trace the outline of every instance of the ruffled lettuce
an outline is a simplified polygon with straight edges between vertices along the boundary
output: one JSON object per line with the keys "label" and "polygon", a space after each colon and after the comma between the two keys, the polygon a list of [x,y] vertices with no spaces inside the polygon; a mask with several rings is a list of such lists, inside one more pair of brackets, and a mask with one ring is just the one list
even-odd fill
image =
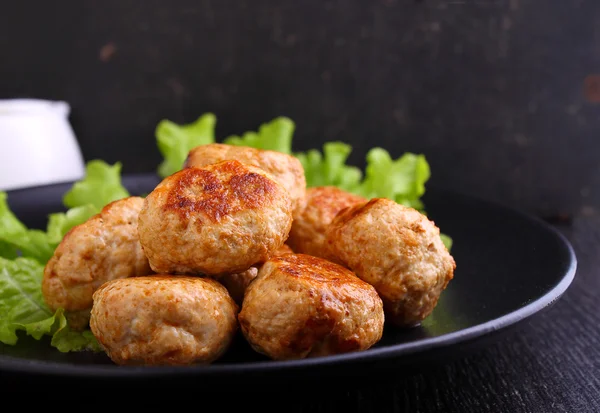
{"label": "ruffled lettuce", "polygon": [[242,136],[233,135],[224,139],[223,143],[231,145],[252,147],[258,149],[271,150],[291,154],[292,150],[292,139],[295,128],[295,123],[286,117],[277,117],[271,121],[260,125],[258,131],[248,131],[242,134]]}
{"label": "ruffled lettuce", "polygon": [[75,226],[83,223],[96,214],[100,212],[100,209],[90,204],[71,208],[65,212],[49,214],[46,234],[47,232],[48,241],[53,245],[58,245],[66,233]]}
{"label": "ruffled lettuce", "polygon": [[113,201],[127,197],[129,193],[125,187],[121,184],[121,171],[122,165],[118,162],[112,165],[100,160],[91,160],[86,165],[86,171],[83,179],[74,183],[72,187],[63,197],[63,202],[66,207],[73,208],[82,206],[91,205],[95,207],[99,210],[109,203]]}
{"label": "ruffled lettuce", "polygon": [[100,351],[100,347],[90,330],[79,332],[70,329],[62,307],[53,313],[44,302],[41,287],[44,267],[58,245],[68,231],[98,213],[105,204],[129,195],[126,189],[121,185],[120,164],[111,166],[101,161],[93,161],[87,164],[86,175],[82,180],[75,183],[63,199],[65,206],[72,206],[67,211],[49,214],[46,231],[27,228],[9,208],[6,193],[0,191],[0,315],[0,342],[11,345],[17,344],[19,330],[38,340],[45,336],[51,336],[51,345],[63,352],[87,350]]}
{"label": "ruffled lettuce", "polygon": [[399,203],[423,211],[423,205],[420,199],[425,192],[425,184],[430,176],[429,166],[424,156],[411,153],[406,153],[394,161],[386,149],[374,148],[369,151],[366,158],[367,162],[364,178],[362,172],[356,167],[347,165],[346,161],[352,149],[350,145],[339,142],[328,142],[323,147],[323,154],[317,150],[294,154],[303,164],[308,187],[332,185],[369,199],[377,197],[392,199]]}
{"label": "ruffled lettuce", "polygon": [[158,148],[164,159],[158,169],[158,174],[163,178],[181,170],[189,152],[193,148],[200,145],[210,144],[215,142],[215,130],[216,118],[214,114],[210,113],[206,113],[199,117],[196,121],[189,124],[179,125],[169,120],[162,120],[157,126],[155,132],[157,144]]}
{"label": "ruffled lettuce", "polygon": [[38,323],[53,316],[52,312],[44,305],[41,289],[41,285],[43,270],[43,265],[36,260],[25,258],[17,258],[11,261],[0,257],[0,312],[2,316],[0,320],[0,341],[9,344],[15,344],[17,340],[16,330],[27,330],[27,326],[31,325],[31,332],[38,338],[37,331],[48,330],[48,326],[40,324],[34,327],[32,323]]}
{"label": "ruffled lettuce", "polygon": [[381,148],[373,148],[368,152],[366,157],[367,163],[365,177],[355,192],[368,199],[376,197],[389,198],[399,203],[423,211],[423,204],[420,199],[425,192],[425,185],[430,177],[430,168],[424,156],[411,153],[406,153],[394,161],[388,152]]}
{"label": "ruffled lettuce", "polygon": [[64,352],[86,350],[100,351],[100,347],[90,330],[82,333],[69,330],[62,308],[53,313],[44,302],[41,287],[44,265],[33,259],[19,257],[13,260],[6,259],[0,257],[0,315],[0,342],[14,346],[18,340],[18,331],[22,331],[38,340],[47,335],[52,337],[50,343],[60,351]]}
{"label": "ruffled lettuce", "polygon": [[36,229],[28,229],[11,211],[7,202],[7,196],[6,192],[0,192],[0,257],[11,259],[18,257],[25,257],[32,258],[44,265],[51,257],[54,251],[66,233],[74,226],[80,224],[99,211],[96,207],[89,205],[73,208],[65,212],[50,214],[46,232]]}
{"label": "ruffled lettuce", "polygon": [[45,232],[36,229],[30,230],[16,217],[10,209],[7,202],[7,194],[4,192],[0,192],[0,256],[7,258],[15,258],[19,256],[34,258],[39,262],[45,263],[52,255],[54,250],[53,246],[51,245]]}
{"label": "ruffled lettuce", "polygon": [[347,165],[346,161],[352,149],[350,145],[340,142],[329,142],[324,144],[322,153],[318,150],[314,149],[303,153],[296,153],[294,154],[300,161],[303,167],[308,187],[329,186],[335,186],[350,192],[355,192],[359,189],[362,176],[361,170],[354,166]]}

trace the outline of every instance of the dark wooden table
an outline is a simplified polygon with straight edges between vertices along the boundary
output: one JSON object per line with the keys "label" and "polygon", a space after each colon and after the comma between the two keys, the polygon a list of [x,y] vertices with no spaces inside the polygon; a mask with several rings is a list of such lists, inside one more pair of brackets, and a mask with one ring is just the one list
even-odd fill
{"label": "dark wooden table", "polygon": [[[290,394],[277,399],[277,403],[292,412],[419,412],[493,412],[512,413],[539,412],[600,413],[600,216],[576,217],[570,225],[557,225],[573,244],[578,260],[578,268],[574,281],[563,297],[547,310],[533,317],[513,332],[500,337],[493,343],[465,357],[440,364],[423,372],[386,379],[385,383],[358,390],[332,389],[316,399]],[[365,385],[370,381],[370,377],[364,377]]]}

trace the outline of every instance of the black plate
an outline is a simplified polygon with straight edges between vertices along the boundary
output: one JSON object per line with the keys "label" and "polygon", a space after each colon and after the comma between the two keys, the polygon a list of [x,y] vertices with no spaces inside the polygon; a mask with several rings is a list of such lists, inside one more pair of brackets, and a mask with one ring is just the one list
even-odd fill
{"label": "black plate", "polygon": [[[249,384],[247,377],[273,378],[283,375],[301,377],[323,377],[326,373],[341,374],[364,373],[366,368],[413,366],[470,348],[471,344],[486,343],[483,339],[497,337],[491,333],[503,331],[547,307],[560,297],[571,283],[576,270],[576,259],[569,243],[560,233],[542,221],[508,208],[463,195],[430,189],[424,199],[429,215],[443,231],[455,240],[452,252],[457,263],[457,270],[434,312],[418,327],[403,330],[386,325],[383,339],[374,347],[366,351],[334,356],[293,361],[270,361],[252,351],[240,335],[224,358],[210,366],[166,367],[118,367],[103,354],[81,353],[61,354],[45,341],[38,342],[23,335],[16,346],[0,345],[0,371],[37,377],[62,377],[96,379],[159,379],[194,378],[195,383],[214,383],[222,379],[228,382],[240,379]],[[28,226],[44,228],[48,213],[62,210],[60,197],[71,185],[61,184],[9,192],[8,201],[13,210]],[[154,175],[132,175],[124,177],[124,183],[134,195],[148,193],[159,181]]]}

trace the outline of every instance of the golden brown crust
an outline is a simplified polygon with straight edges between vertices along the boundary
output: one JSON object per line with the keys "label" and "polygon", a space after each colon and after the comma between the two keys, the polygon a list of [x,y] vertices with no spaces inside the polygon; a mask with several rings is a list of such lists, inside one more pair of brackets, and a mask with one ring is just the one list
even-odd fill
{"label": "golden brown crust", "polygon": [[200,168],[186,168],[166,178],[147,196],[139,218],[140,241],[154,271],[158,272],[180,274],[205,274],[215,276],[246,271],[250,267],[271,257],[287,238],[292,223],[291,204],[288,192],[267,173],[261,169],[230,160]]}
{"label": "golden brown crust", "polygon": [[241,306],[246,289],[256,277],[258,273],[258,268],[254,266],[243,272],[232,274],[226,274],[219,277],[218,281],[225,287],[232,298],[237,304]]}
{"label": "golden brown crust", "polygon": [[[203,169],[197,168],[188,168],[178,174],[177,184],[169,186],[166,202],[163,208],[181,215],[184,220],[191,214],[200,213],[213,222],[218,222],[225,217],[247,209],[259,209],[271,200],[279,189],[274,181],[265,175],[257,173],[245,167],[239,162],[234,160],[211,165]],[[195,188],[201,188],[200,192]]]}
{"label": "golden brown crust", "polygon": [[325,284],[334,288],[344,284],[345,285],[355,284],[361,288],[365,286],[364,282],[349,270],[337,264],[321,258],[303,254],[292,254],[273,258],[269,261],[269,265],[277,267],[277,272],[294,278],[308,286],[321,289]]}
{"label": "golden brown crust", "polygon": [[195,363],[210,363],[220,357],[227,349],[237,329],[237,306],[229,296],[225,288],[215,281],[207,278],[161,275],[116,280],[105,284],[94,293],[94,303],[91,313],[90,327],[93,333],[112,360],[119,365],[185,365]]}
{"label": "golden brown crust", "polygon": [[268,260],[261,268],[257,277],[248,287],[238,319],[244,336],[255,350],[274,359],[294,359],[365,350],[380,340],[383,331],[384,317],[382,303],[374,288],[357,277],[348,269],[320,258],[302,254],[288,254]]}
{"label": "golden brown crust", "polygon": [[260,168],[272,175],[289,193],[292,201],[292,208],[296,209],[304,197],[306,186],[306,182],[303,168],[298,159],[293,156],[274,151],[257,149],[249,147],[214,143],[216,144],[203,145],[192,149],[189,153],[183,168],[192,167],[202,167],[228,160],[237,160],[245,164]]}
{"label": "golden brown crust", "polygon": [[71,328],[80,329],[87,327],[93,292],[108,280],[148,274],[152,272],[139,242],[137,220],[144,201],[139,197],[129,197],[108,204],[97,214],[84,223],[74,227],[66,234],[45,267],[42,283],[42,292],[47,305],[53,310],[64,307]]}
{"label": "golden brown crust", "polygon": [[294,213],[294,219],[288,240],[288,242],[295,252],[321,257],[332,260],[336,260],[326,251],[325,234],[327,227],[338,213],[345,208],[367,201],[362,197],[346,192],[336,187],[328,186],[323,187],[315,187],[307,189],[304,203],[302,208]]}
{"label": "golden brown crust", "polygon": [[[231,296],[238,305],[242,305],[243,298],[248,285],[255,279],[258,273],[258,270],[262,264],[260,264],[240,273],[230,274],[226,274],[219,277],[219,281],[225,286]],[[285,244],[275,252],[274,257],[293,253],[292,249],[287,245]]]}
{"label": "golden brown crust", "polygon": [[288,254],[293,254],[294,252],[292,248],[286,243],[287,244],[284,244],[278,249],[274,255],[274,257],[277,257]]}
{"label": "golden brown crust", "polygon": [[454,275],[455,261],[441,241],[439,229],[426,216],[411,208],[407,208],[388,199],[376,198],[362,204],[356,205],[340,212],[332,222],[327,231],[327,239],[328,249],[339,261],[352,270],[361,278],[374,286],[383,300],[387,320],[399,326],[409,326],[417,324],[430,314],[437,304],[440,295]]}

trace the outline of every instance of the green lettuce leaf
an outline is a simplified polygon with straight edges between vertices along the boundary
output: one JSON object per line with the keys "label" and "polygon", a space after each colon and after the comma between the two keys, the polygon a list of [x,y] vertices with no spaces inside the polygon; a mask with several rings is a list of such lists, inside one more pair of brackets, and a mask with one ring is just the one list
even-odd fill
{"label": "green lettuce leaf", "polygon": [[65,212],[50,214],[47,226],[47,236],[50,243],[56,246],[60,243],[66,233],[75,226],[83,223],[96,214],[100,212],[100,209],[90,204],[69,209]]}
{"label": "green lettuce leaf", "polygon": [[88,350],[96,352],[101,352],[103,350],[93,333],[88,329],[81,332],[72,330],[68,326],[67,320],[62,309],[58,309],[53,318],[55,323],[53,326],[51,344],[55,348],[62,352],[72,352]]}
{"label": "green lettuce leaf", "polygon": [[18,219],[10,209],[7,200],[7,196],[6,192],[0,192],[0,235],[7,237],[27,231],[27,227]]}
{"label": "green lettuce leaf", "polygon": [[367,163],[364,180],[354,192],[368,199],[378,197],[392,199],[399,203],[423,211],[423,205],[420,199],[425,192],[425,184],[430,177],[430,168],[424,156],[411,153],[406,153],[396,160],[392,160],[387,150],[380,148],[373,148],[367,154]]}
{"label": "green lettuce leaf", "polygon": [[46,263],[52,256],[56,246],[50,243],[47,235],[44,231],[33,229],[35,230],[28,230],[24,233],[13,236],[10,241],[15,245],[20,254],[21,257],[27,257],[32,258],[41,263]]}
{"label": "green lettuce leaf", "polygon": [[17,258],[19,255],[19,253],[15,245],[6,241],[2,239],[0,239],[0,257],[11,259]]}
{"label": "green lettuce leaf", "polygon": [[100,210],[92,205],[87,205],[70,209],[66,212],[50,214],[46,232],[35,229],[30,230],[18,219],[10,209],[7,202],[7,196],[6,192],[0,192],[0,257],[13,259],[19,256],[33,258],[44,265],[51,257],[55,249],[66,233],[74,226],[80,224]]}
{"label": "green lettuce leaf", "polygon": [[41,284],[44,265],[32,259],[19,257],[14,260],[0,259],[0,315],[0,341],[6,344],[16,344],[17,340],[16,330],[22,329],[23,325],[39,322],[47,319],[53,315],[44,302],[41,290]]}
{"label": "green lettuce leaf", "polygon": [[0,256],[6,258],[14,258],[18,256],[30,257],[44,263],[51,257],[55,247],[51,245],[45,232],[38,230],[29,230],[14,214],[10,209],[7,202],[7,194],[4,192],[0,192]]}
{"label": "green lettuce leaf", "polygon": [[105,204],[130,195],[121,184],[120,163],[111,166],[101,161],[93,161],[87,164],[86,178],[74,184],[63,200],[66,205],[73,207],[65,212],[50,214],[46,231],[28,229],[15,215],[8,206],[6,193],[0,191],[0,315],[0,342],[11,345],[17,344],[19,330],[38,340],[45,336],[51,336],[51,345],[63,352],[88,350],[101,351],[102,349],[90,330],[81,332],[70,330],[62,308],[53,313],[46,305],[41,290],[44,266],[51,257],[56,247],[71,228],[84,222],[99,211]]}
{"label": "green lettuce leaf", "polygon": [[83,179],[74,183],[70,190],[63,196],[63,202],[66,207],[71,208],[88,205],[92,205],[99,210],[109,203],[113,201],[127,197],[129,193],[121,182],[121,171],[122,165],[118,162],[111,166],[105,162],[100,160],[91,160],[86,165],[86,173]]}
{"label": "green lettuce leaf", "polygon": [[90,331],[76,332],[69,330],[63,309],[59,309],[54,313],[48,308],[44,301],[41,289],[44,265],[33,259],[19,257],[14,260],[10,260],[0,257],[0,315],[0,342],[10,345],[15,345],[18,340],[17,331],[21,330],[39,341],[44,335],[52,336],[51,344],[61,351],[77,351],[87,349],[98,351],[100,347]]}
{"label": "green lettuce leaf", "polygon": [[246,132],[241,136],[233,135],[224,139],[223,143],[231,145],[252,147],[258,149],[271,150],[281,152],[288,154],[292,154],[292,139],[295,129],[295,125],[293,121],[286,117],[278,117],[259,126],[258,132],[250,131]]}
{"label": "green lettuce leaf", "polygon": [[158,148],[164,159],[158,169],[158,174],[163,178],[172,174],[178,171],[182,168],[190,150],[195,147],[215,142],[215,132],[216,116],[211,113],[206,113],[199,117],[195,122],[188,124],[180,125],[168,120],[162,120],[157,126],[155,132]]}
{"label": "green lettuce leaf", "polygon": [[342,189],[352,192],[356,191],[359,186],[362,177],[362,173],[360,169],[354,166],[347,165],[346,161],[352,149],[350,145],[340,142],[329,142],[324,144],[323,149],[323,153],[315,149],[302,153],[298,153],[294,154],[300,161],[304,169],[307,183],[307,187],[328,186],[336,186]]}

